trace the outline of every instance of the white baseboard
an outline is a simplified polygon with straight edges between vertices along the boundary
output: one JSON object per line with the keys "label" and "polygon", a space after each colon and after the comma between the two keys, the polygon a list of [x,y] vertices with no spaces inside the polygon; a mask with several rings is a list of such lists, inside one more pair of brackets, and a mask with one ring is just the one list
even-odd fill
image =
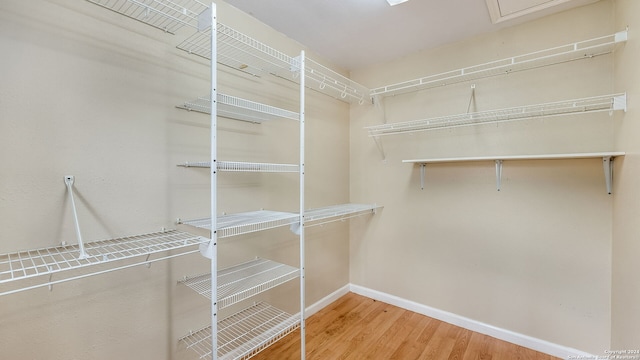
{"label": "white baseboard", "polygon": [[350,291],[360,295],[396,306],[440,320],[463,328],[531,349],[557,357],[564,359],[573,358],[581,358],[596,359],[596,356],[585,352],[521,334],[487,324],[455,314],[421,304],[392,295],[360,286],[351,284]]}
{"label": "white baseboard", "polygon": [[348,284],[326,296],[310,306],[306,307],[305,312],[305,319],[312,315],[316,313],[336,300],[350,292],[350,284]]}

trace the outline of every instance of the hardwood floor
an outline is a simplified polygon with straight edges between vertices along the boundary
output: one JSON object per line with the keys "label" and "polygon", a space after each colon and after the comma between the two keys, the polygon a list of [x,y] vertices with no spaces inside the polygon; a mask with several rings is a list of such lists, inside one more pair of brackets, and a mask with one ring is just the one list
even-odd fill
{"label": "hardwood floor", "polygon": [[[335,359],[348,360],[358,359],[395,360],[429,359],[468,360],[553,360],[557,358],[471,331],[422,315],[352,293],[349,293],[306,320],[306,360],[331,360]],[[272,360],[300,359],[300,336],[298,330],[256,355],[253,359]]]}

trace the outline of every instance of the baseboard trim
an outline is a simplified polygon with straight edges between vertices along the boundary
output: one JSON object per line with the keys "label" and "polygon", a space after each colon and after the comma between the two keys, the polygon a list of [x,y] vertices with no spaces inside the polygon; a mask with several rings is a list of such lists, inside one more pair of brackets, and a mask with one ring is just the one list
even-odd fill
{"label": "baseboard trim", "polygon": [[329,305],[343,296],[350,292],[350,284],[348,284],[328,295],[311,305],[305,308],[305,319],[312,315],[316,313],[325,307]]}
{"label": "baseboard trim", "polygon": [[531,349],[557,357],[564,359],[573,358],[584,358],[595,359],[596,356],[579,350],[567,347],[497,327],[458,315],[449,312],[434,308],[392,295],[357,285],[351,284],[349,288],[351,292],[376,300],[390,304],[443,321],[463,328]]}

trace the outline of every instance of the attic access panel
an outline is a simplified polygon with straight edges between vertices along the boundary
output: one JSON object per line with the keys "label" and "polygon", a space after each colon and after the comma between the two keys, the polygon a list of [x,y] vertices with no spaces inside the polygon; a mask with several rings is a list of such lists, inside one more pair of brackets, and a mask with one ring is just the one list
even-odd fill
{"label": "attic access panel", "polygon": [[600,0],[486,0],[487,6],[493,23],[495,24],[532,14],[543,16],[592,3]]}

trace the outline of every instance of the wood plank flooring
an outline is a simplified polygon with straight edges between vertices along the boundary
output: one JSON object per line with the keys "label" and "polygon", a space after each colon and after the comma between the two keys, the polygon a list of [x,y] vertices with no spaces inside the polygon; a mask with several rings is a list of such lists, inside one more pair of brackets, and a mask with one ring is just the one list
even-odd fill
{"label": "wood plank flooring", "polygon": [[[307,319],[306,326],[306,360],[343,360],[364,359],[387,360],[439,359],[454,360],[554,360],[558,358],[474,332],[422,315],[352,293],[349,293]],[[265,360],[275,360],[300,359],[300,336],[298,330],[258,354],[252,359]]]}

